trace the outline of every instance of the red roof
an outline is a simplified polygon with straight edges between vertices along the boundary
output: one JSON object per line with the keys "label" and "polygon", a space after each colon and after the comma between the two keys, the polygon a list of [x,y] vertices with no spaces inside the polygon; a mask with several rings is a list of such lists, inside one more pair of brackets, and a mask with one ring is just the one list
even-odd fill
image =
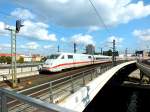
{"label": "red roof", "polygon": [[[11,54],[1,53],[0,52],[0,56],[11,56]],[[14,53],[13,56],[15,55]]]}

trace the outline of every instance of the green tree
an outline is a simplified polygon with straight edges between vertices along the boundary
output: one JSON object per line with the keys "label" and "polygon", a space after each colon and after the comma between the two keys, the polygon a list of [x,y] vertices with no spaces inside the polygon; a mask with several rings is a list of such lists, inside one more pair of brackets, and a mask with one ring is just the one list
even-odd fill
{"label": "green tree", "polygon": [[6,59],[7,64],[11,64],[11,57],[9,56],[7,56]]}
{"label": "green tree", "polygon": [[[112,56],[112,50],[110,48],[108,51],[104,51],[103,54],[108,56]],[[115,53],[115,56],[118,56],[119,54],[117,50]]]}
{"label": "green tree", "polygon": [[103,54],[108,56],[112,56],[112,50],[110,48],[108,51],[104,51]]}
{"label": "green tree", "polygon": [[24,63],[24,58],[22,57],[21,56],[17,62],[18,63]]}
{"label": "green tree", "polygon": [[1,64],[2,63],[6,63],[7,61],[6,57],[5,56],[1,56],[0,59]]}

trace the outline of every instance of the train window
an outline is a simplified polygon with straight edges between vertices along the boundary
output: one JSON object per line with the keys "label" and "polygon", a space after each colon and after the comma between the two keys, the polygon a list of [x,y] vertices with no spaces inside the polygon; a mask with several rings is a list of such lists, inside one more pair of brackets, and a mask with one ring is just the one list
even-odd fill
{"label": "train window", "polygon": [[104,57],[96,57],[96,60],[108,59],[110,58]]}
{"label": "train window", "polygon": [[68,59],[73,59],[73,55],[68,55]]}
{"label": "train window", "polygon": [[63,59],[64,59],[64,55],[60,58]]}
{"label": "train window", "polygon": [[47,59],[56,59],[61,55],[57,54],[53,54],[49,56],[48,55]]}
{"label": "train window", "polygon": [[89,59],[91,59],[91,56],[88,56]]}

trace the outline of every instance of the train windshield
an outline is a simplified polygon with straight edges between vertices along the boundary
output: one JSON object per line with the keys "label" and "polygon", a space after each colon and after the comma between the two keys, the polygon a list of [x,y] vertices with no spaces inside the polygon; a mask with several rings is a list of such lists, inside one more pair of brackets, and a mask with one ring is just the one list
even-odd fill
{"label": "train windshield", "polygon": [[49,56],[48,55],[47,59],[56,59],[61,55],[57,54],[53,54]]}

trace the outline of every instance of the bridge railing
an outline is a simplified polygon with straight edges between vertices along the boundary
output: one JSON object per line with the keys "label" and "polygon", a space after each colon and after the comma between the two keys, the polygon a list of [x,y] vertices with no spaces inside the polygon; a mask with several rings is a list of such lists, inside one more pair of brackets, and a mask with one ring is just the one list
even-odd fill
{"label": "bridge railing", "polygon": [[[46,112],[44,111],[49,112],[73,112],[73,111],[59,106],[55,104],[53,104],[47,103],[37,99],[30,97],[17,93],[16,92],[5,89],[0,89],[0,112],[6,112],[10,111],[8,112],[12,111],[7,108],[12,105],[8,105],[8,100],[10,100],[10,98],[13,99],[15,99],[16,103],[20,102],[24,104],[22,105],[25,105],[29,108],[25,108],[29,110],[25,110],[31,112],[30,111],[32,110],[40,112]],[[24,111],[24,109],[19,109],[21,110],[14,110],[15,112],[20,111],[18,112]]]}

